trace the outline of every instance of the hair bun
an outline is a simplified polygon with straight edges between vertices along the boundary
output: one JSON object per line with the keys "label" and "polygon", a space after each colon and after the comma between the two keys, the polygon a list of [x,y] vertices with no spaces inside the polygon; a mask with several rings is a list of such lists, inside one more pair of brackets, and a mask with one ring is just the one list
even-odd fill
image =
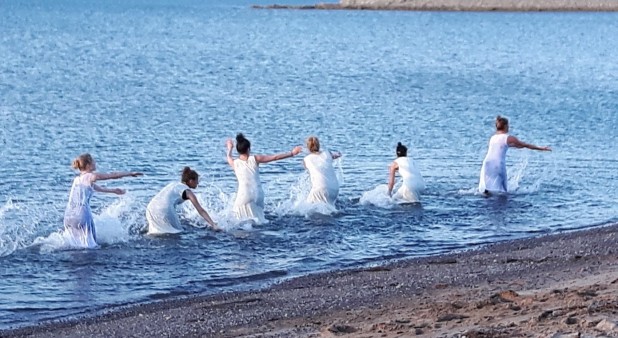
{"label": "hair bun", "polygon": [[183,174],[187,173],[191,171],[191,168],[187,166],[183,168],[182,172]]}
{"label": "hair bun", "polygon": [[238,142],[242,142],[240,141],[245,140],[245,138],[243,134],[242,133],[238,133],[236,137],[236,141]]}
{"label": "hair bun", "polygon": [[499,114],[496,118],[496,120],[498,120],[502,118],[501,114],[500,116]]}
{"label": "hair bun", "polygon": [[402,146],[402,144],[403,143],[399,142],[397,144],[398,147]]}

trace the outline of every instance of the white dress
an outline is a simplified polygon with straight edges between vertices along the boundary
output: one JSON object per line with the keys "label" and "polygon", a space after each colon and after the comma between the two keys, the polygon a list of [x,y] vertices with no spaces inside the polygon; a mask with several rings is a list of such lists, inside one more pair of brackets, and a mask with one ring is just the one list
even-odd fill
{"label": "white dress", "polygon": [[339,184],[333,165],[332,154],[325,150],[318,153],[313,153],[306,156],[304,162],[310,176],[312,187],[307,199],[307,203],[326,203],[334,205],[339,192]]}
{"label": "white dress", "polygon": [[182,228],[176,207],[185,201],[182,197],[183,193],[190,188],[183,183],[177,182],[169,184],[153,197],[147,207],[146,216],[148,223],[148,234],[173,234],[182,232]]}
{"label": "white dress", "polygon": [[483,163],[480,175],[479,192],[485,192],[485,190],[492,192],[507,192],[507,186],[506,155],[509,146],[507,143],[508,134],[495,134],[490,138],[488,151]]}
{"label": "white dress", "polygon": [[238,182],[238,188],[233,209],[238,220],[243,221],[250,221],[257,224],[268,223],[264,216],[264,194],[260,180],[258,164],[254,156],[250,156],[246,161],[239,158],[234,160],[234,169]]}
{"label": "white dress", "polygon": [[398,165],[399,169],[398,170],[403,179],[402,184],[393,196],[394,200],[406,203],[416,203],[420,202],[420,194],[425,188],[425,183],[419,171],[415,165],[413,160],[409,157],[398,157],[395,161]]}
{"label": "white dress", "polygon": [[90,200],[94,191],[92,185],[95,175],[92,173],[85,173],[75,178],[73,182],[64,216],[64,222],[65,230],[69,235],[72,246],[87,248],[93,248],[97,247],[96,235],[96,231],[90,204]]}

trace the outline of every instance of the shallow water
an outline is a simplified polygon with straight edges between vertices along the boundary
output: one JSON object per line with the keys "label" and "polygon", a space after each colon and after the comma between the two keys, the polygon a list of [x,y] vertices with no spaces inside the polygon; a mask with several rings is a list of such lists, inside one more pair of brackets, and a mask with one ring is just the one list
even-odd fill
{"label": "shallow water", "polygon": [[[0,2],[0,116],[0,258],[4,270],[0,282],[0,329],[97,311],[107,306],[156,300],[179,295],[239,290],[307,273],[465,249],[491,242],[595,226],[618,220],[617,191],[618,153],[615,146],[618,99],[618,66],[613,56],[618,47],[617,13],[472,13],[251,10],[249,1],[107,1],[103,4],[64,0]],[[236,181],[225,161],[225,140],[242,131],[252,141],[254,153],[287,151],[314,133],[325,147],[345,154],[338,164],[343,183],[336,215],[307,217],[294,203],[307,188],[300,157],[262,166],[268,225],[251,228],[232,227],[229,215]],[[101,171],[140,170],[146,176],[106,182],[106,186],[127,188],[128,194],[120,198],[96,193],[92,202],[102,247],[95,250],[64,250],[59,232],[72,177],[70,161],[81,152],[92,152]],[[198,195],[207,209],[229,231],[216,233],[190,227],[203,224],[187,204],[182,209],[184,223],[190,230],[179,236],[152,238],[139,235],[147,202],[164,184],[178,179],[180,169],[187,164],[202,173]],[[510,195],[484,198],[473,192],[496,114],[511,118],[511,132],[522,140],[554,147],[552,154],[510,149],[508,157]],[[360,203],[363,193],[378,202],[397,141],[407,144],[428,185],[421,207]]]}

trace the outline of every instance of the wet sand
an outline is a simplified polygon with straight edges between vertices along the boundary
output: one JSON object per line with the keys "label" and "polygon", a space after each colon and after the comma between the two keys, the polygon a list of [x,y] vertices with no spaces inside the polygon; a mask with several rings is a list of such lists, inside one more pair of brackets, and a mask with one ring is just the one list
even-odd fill
{"label": "wet sand", "polygon": [[271,9],[301,9],[350,10],[398,10],[421,11],[618,11],[618,0],[548,0],[544,1],[538,0],[434,0],[430,1],[426,0],[342,0],[338,3],[320,3],[313,5],[280,5],[254,6],[254,8]]}
{"label": "wet sand", "polygon": [[330,337],[338,336],[369,337],[618,337],[618,224],[583,231],[551,235],[490,245],[480,249],[440,256],[406,260],[375,267],[318,274],[293,279],[263,290],[168,301],[131,307],[100,316],[64,322],[47,323],[0,333],[2,337],[144,337],[148,336],[187,337]]}

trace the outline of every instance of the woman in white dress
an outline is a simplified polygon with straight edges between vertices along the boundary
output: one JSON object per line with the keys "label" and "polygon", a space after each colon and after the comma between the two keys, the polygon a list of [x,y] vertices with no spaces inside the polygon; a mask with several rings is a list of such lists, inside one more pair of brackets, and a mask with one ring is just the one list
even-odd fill
{"label": "woman in white dress", "polygon": [[72,168],[80,170],[80,175],[74,179],[68,201],[64,216],[64,223],[65,231],[70,235],[71,245],[84,248],[93,248],[97,247],[96,230],[90,205],[90,200],[94,191],[121,195],[126,192],[122,189],[108,189],[95,184],[96,181],[115,179],[131,176],[135,177],[143,174],[136,172],[124,172],[102,173],[96,172],[96,163],[90,154],[86,154],[79,155],[72,163]]}
{"label": "woman in white dress", "polygon": [[496,133],[490,138],[488,150],[481,169],[479,186],[478,188],[479,192],[486,194],[493,192],[507,192],[507,183],[506,154],[509,147],[520,148],[526,148],[534,150],[547,151],[551,151],[550,147],[545,146],[541,147],[523,142],[519,140],[514,136],[508,134],[509,128],[508,119],[497,115],[495,123],[496,129]]}
{"label": "woman in white dress", "polygon": [[156,235],[163,234],[173,234],[182,232],[182,229],[176,208],[180,204],[188,200],[190,200],[198,212],[213,230],[219,230],[217,225],[202,207],[191,189],[197,188],[199,181],[199,176],[197,172],[189,167],[185,167],[182,172],[181,182],[174,182],[169,184],[153,197],[147,207],[146,216],[148,223],[148,234]]}
{"label": "woman in white dress", "polygon": [[305,157],[303,163],[305,167],[308,171],[310,176],[312,188],[307,198],[307,203],[326,203],[334,206],[336,200],[339,192],[339,183],[333,165],[333,160],[342,156],[337,152],[332,153],[326,150],[320,151],[320,146],[319,139],[313,135],[307,139],[306,144],[310,154]]}
{"label": "woman in white dress", "polygon": [[[389,170],[388,193],[396,202],[403,203],[420,203],[420,194],[425,188],[425,183],[419,171],[411,158],[407,157],[407,147],[398,142],[396,150],[397,158],[392,163]],[[402,183],[398,190],[393,195],[393,190],[395,183],[396,172],[399,172],[403,179]]]}
{"label": "woman in white dress", "polygon": [[259,164],[275,161],[295,156],[301,152],[302,147],[296,146],[289,152],[272,155],[250,155],[251,145],[249,140],[245,138],[243,134],[236,135],[236,149],[239,155],[235,160],[232,156],[233,140],[228,140],[226,144],[227,150],[227,162],[234,171],[238,181],[238,189],[234,205],[234,212],[237,219],[241,221],[250,221],[256,224],[263,224],[267,222],[264,216],[264,193],[261,184],[259,172]]}

